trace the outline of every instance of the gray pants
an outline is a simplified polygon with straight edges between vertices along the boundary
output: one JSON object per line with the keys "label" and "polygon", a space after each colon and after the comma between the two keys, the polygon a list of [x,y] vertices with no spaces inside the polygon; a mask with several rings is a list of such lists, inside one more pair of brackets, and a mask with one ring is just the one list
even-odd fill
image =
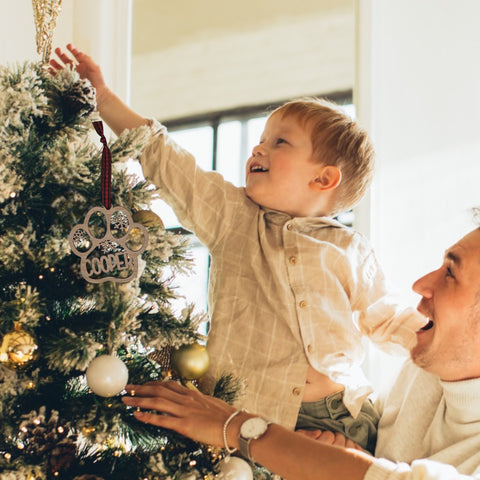
{"label": "gray pants", "polygon": [[377,429],[379,418],[378,414],[374,410],[372,402],[368,399],[365,401],[357,418],[353,418],[343,403],[343,392],[338,392],[316,402],[312,402],[302,403],[297,420],[296,429],[313,430],[327,430],[341,433],[369,452],[373,454],[375,449]]}

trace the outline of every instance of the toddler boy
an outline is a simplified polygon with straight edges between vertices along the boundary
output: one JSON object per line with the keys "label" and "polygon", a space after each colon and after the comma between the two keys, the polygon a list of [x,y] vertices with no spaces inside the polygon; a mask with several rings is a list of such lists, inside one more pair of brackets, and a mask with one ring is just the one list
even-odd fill
{"label": "toddler boy", "polygon": [[[271,113],[261,138],[246,164],[246,187],[241,189],[227,182],[217,173],[200,170],[193,157],[174,142],[160,123],[141,117],[120,101],[106,86],[98,66],[85,54],[68,45],[78,64],[76,69],[96,87],[99,113],[115,133],[149,123],[157,131],[143,152],[140,162],[145,176],[157,186],[163,199],[171,205],[183,226],[192,231],[209,250],[211,257],[209,293],[211,324],[207,345],[212,367],[210,375],[215,377],[227,371],[247,380],[246,394],[239,405],[291,428],[332,430],[339,431],[370,452],[374,447],[377,418],[368,399],[372,390],[360,367],[363,356],[362,336],[366,335],[387,350],[400,346],[409,349],[416,343],[415,332],[425,324],[425,319],[412,308],[402,309],[388,291],[382,271],[368,242],[363,236],[333,219],[336,214],[349,210],[361,199],[370,183],[374,165],[374,152],[367,133],[335,105],[324,100],[302,99],[288,102]],[[70,58],[57,48],[56,53],[64,63],[71,63]],[[51,61],[52,68],[62,68],[56,61]]]}

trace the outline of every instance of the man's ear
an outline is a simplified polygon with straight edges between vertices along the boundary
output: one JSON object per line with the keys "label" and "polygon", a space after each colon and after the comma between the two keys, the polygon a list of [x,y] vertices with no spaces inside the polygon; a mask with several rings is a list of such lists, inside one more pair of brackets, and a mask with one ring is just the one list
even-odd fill
{"label": "man's ear", "polygon": [[317,174],[314,178],[310,183],[310,187],[318,191],[326,191],[335,189],[341,182],[342,177],[340,169],[336,166],[330,165],[326,165],[321,167]]}

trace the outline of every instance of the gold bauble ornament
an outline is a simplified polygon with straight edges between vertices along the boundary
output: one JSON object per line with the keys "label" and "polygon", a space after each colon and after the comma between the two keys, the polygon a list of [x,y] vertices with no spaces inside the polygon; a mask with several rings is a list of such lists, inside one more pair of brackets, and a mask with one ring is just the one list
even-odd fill
{"label": "gold bauble ornament", "polygon": [[150,210],[140,210],[133,213],[132,217],[134,221],[143,225],[146,227],[159,227],[163,229],[165,228],[162,219],[157,214]]}
{"label": "gold bauble ornament", "polygon": [[171,358],[171,367],[182,379],[187,381],[199,379],[207,372],[210,364],[208,353],[205,346],[198,343],[193,343],[189,345],[184,345],[179,348],[172,351]]}
{"label": "gold bauble ornament", "polygon": [[12,369],[25,369],[38,359],[39,353],[39,349],[37,341],[33,335],[17,326],[15,326],[15,330],[4,335],[0,348],[0,363]]}

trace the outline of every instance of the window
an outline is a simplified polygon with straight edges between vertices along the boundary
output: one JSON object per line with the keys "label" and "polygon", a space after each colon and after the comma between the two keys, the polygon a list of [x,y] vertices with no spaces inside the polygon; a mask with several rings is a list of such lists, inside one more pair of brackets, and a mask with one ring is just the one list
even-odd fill
{"label": "window", "polygon": [[[203,115],[199,117],[162,122],[167,126],[170,136],[179,144],[194,155],[199,166],[206,170],[214,170],[220,172],[224,178],[237,186],[244,185],[245,176],[244,167],[252,149],[257,143],[262,133],[269,111],[278,105],[266,105],[258,107]],[[190,275],[177,278],[178,292],[185,298],[179,297],[179,308],[186,302],[195,304],[196,310],[207,311],[207,293],[209,258],[207,249],[193,235],[182,228],[171,208],[159,199],[152,207],[161,216],[166,228],[178,231],[191,236],[190,249],[195,261],[194,269]],[[349,93],[330,96],[332,100],[341,105],[352,116],[356,115]],[[338,219],[350,226],[353,222],[353,212],[347,212]]]}

